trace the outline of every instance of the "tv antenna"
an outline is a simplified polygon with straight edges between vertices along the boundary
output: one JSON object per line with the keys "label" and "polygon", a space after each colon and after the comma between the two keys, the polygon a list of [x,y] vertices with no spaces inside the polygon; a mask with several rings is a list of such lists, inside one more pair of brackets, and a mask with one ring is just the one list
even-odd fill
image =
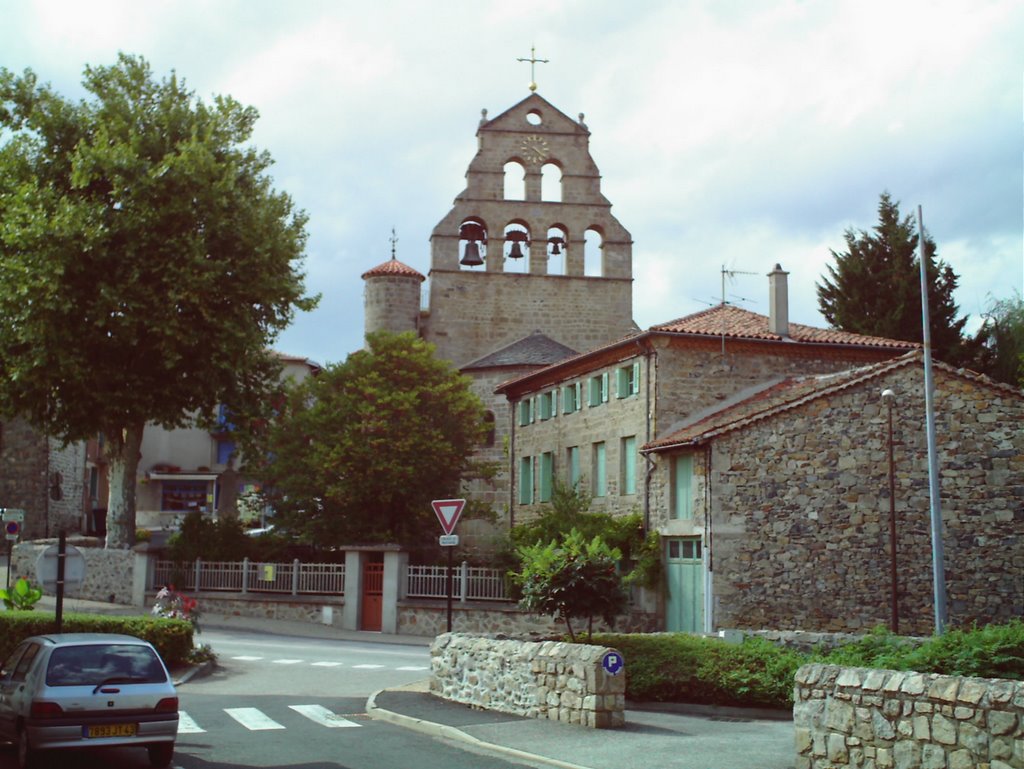
{"label": "tv antenna", "polygon": [[[726,281],[727,277],[731,280],[738,275],[758,275],[755,272],[727,269],[725,265],[721,266],[721,305],[724,311],[726,303]],[[722,347],[722,354],[724,357],[725,351],[726,329],[726,318],[723,311],[722,317],[721,343]]]}

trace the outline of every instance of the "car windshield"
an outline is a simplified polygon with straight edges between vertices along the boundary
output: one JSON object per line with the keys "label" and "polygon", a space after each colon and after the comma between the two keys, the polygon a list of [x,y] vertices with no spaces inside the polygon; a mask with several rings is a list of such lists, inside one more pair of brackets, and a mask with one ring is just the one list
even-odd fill
{"label": "car windshield", "polygon": [[65,646],[54,649],[49,660],[46,678],[47,686],[95,686],[105,683],[162,683],[168,680],[164,669],[154,650],[146,646],[126,644],[92,644],[88,645]]}

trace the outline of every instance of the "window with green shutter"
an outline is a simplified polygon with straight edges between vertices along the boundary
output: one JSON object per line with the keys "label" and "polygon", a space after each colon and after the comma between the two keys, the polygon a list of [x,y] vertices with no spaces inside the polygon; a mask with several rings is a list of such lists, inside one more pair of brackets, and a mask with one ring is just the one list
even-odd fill
{"label": "window with green shutter", "polygon": [[636,467],[637,463],[636,444],[636,440],[635,436],[626,437],[621,439],[620,454],[621,473],[620,494],[636,494]]}
{"label": "window with green shutter", "polygon": [[639,394],[640,365],[638,361],[634,363],[620,367],[616,371],[616,396],[621,399]]}
{"label": "window with green shutter", "polygon": [[601,374],[591,377],[589,381],[589,406],[594,407],[602,404],[608,401],[609,393],[609,374],[606,372]]}
{"label": "window with green shutter", "polygon": [[533,503],[533,493],[534,489],[533,480],[533,461],[532,457],[522,457],[520,461],[519,488],[519,503],[524,505]]}
{"label": "window with green shutter", "polygon": [[535,418],[534,403],[534,398],[526,398],[519,402],[519,426],[525,426],[534,422]]}
{"label": "window with green shutter", "polygon": [[606,473],[606,450],[604,442],[598,442],[593,444],[592,464],[593,471],[592,492],[594,497],[603,497],[607,494]]}
{"label": "window with green shutter", "polygon": [[581,479],[579,446],[567,447],[566,454],[567,481],[571,489],[576,490]]}
{"label": "window with green shutter", "polygon": [[671,519],[688,520],[693,518],[693,495],[692,488],[693,466],[693,459],[691,454],[673,456],[672,465],[672,492]]}
{"label": "window with green shutter", "polygon": [[539,502],[550,502],[552,497],[552,492],[554,476],[554,456],[552,452],[545,452],[541,454],[539,486]]}

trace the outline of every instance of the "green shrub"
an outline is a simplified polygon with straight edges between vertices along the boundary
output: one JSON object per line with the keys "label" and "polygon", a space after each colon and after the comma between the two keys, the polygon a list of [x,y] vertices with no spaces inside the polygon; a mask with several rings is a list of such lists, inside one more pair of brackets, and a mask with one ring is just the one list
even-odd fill
{"label": "green shrub", "polygon": [[[169,667],[187,663],[193,647],[193,626],[187,621],[151,617],[142,615],[128,616],[94,615],[70,613],[62,615],[62,632],[122,633],[140,638],[151,642]],[[35,635],[51,634],[55,632],[55,618],[52,613],[34,611],[30,612],[0,612],[0,660],[5,659],[24,638]]]}
{"label": "green shrub", "polygon": [[10,589],[0,589],[0,598],[7,610],[32,610],[37,602],[42,598],[42,590],[33,586],[25,577],[19,577]]}
{"label": "green shrub", "polygon": [[622,652],[626,661],[626,698],[639,701],[688,702],[716,705],[783,708],[791,707],[795,673],[798,667],[807,661],[804,655],[784,649],[758,638],[748,638],[741,644],[731,644],[715,639],[684,634],[664,633],[660,634],[595,634],[592,642],[613,647]]}
{"label": "green shrub", "polygon": [[902,638],[891,634],[883,625],[855,642],[815,656],[816,660],[831,664],[967,676],[1024,680],[1024,621],[1014,620],[1005,624],[950,630],[943,635],[923,640]]}

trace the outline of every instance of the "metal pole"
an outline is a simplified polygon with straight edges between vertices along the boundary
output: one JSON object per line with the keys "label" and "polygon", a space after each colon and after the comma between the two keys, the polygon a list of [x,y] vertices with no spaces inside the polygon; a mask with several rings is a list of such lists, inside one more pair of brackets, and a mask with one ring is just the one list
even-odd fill
{"label": "metal pole", "polygon": [[889,512],[890,562],[891,606],[891,631],[895,634],[899,634],[899,619],[897,581],[897,538],[895,500],[894,445],[893,436],[893,410],[895,395],[892,390],[884,390],[882,396],[888,407],[888,436]]}
{"label": "metal pole", "polygon": [[921,205],[917,210],[924,352],[924,366],[930,505],[935,634],[940,636],[945,630],[947,616],[941,510],[934,413],[934,385],[932,373],[931,342],[928,296],[928,282],[926,266],[925,235]]}
{"label": "metal pole", "polygon": [[453,547],[449,546],[447,548],[448,553],[447,576],[447,632],[451,633],[453,624],[452,619],[453,583]]}

